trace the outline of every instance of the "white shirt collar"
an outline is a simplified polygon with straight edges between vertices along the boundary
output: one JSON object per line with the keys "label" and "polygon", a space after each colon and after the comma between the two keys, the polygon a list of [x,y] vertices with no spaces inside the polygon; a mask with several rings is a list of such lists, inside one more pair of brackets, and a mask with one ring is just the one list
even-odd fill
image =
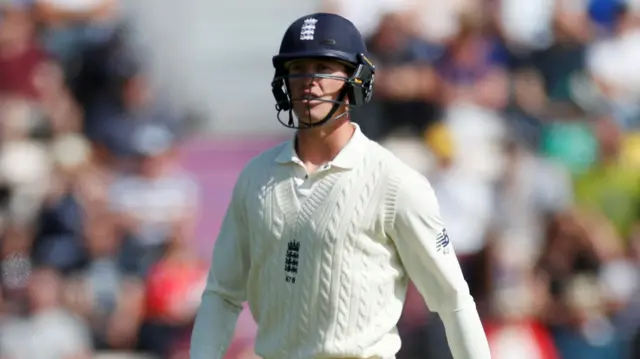
{"label": "white shirt collar", "polygon": [[[367,145],[370,141],[362,132],[358,124],[354,123],[350,124],[355,127],[355,131],[348,143],[345,146],[330,163],[333,166],[345,169],[352,169],[361,159],[366,150]],[[295,150],[295,137],[284,146],[283,146],[282,150],[275,159],[279,164],[294,163],[302,163]]]}

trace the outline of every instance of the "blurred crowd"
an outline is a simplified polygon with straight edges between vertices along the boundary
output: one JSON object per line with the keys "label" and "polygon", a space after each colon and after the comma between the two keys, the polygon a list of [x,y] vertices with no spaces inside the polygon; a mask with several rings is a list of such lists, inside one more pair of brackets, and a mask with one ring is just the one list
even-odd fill
{"label": "blurred crowd", "polygon": [[[373,105],[354,115],[365,131],[430,178],[440,202],[441,212],[484,321],[494,359],[640,359],[640,70],[640,2],[628,0],[419,0],[378,0],[374,1],[326,0],[327,8],[350,18],[367,33],[373,61],[378,67]],[[399,358],[450,358],[442,325],[425,307],[419,295],[411,288],[401,327],[405,342]]]}
{"label": "blurred crowd", "polygon": [[[368,38],[371,57],[378,69],[373,103],[352,114],[364,131],[429,178],[439,198],[441,211],[484,322],[494,359],[640,359],[640,70],[640,0],[322,0],[321,8],[350,18]],[[74,359],[97,358],[186,358],[192,322],[206,278],[207,263],[193,250],[194,226],[200,219],[200,184],[180,166],[179,147],[188,136],[184,119],[151,83],[141,55],[130,39],[130,26],[117,0],[0,0],[0,359]],[[450,358],[442,323],[426,307],[414,288],[410,288],[400,327],[404,344],[398,359]],[[233,345],[228,359],[251,358],[250,344],[243,340]]]}
{"label": "blurred crowd", "polygon": [[0,359],[69,359],[100,358],[93,353],[145,353],[159,357],[184,358],[194,314],[206,280],[207,266],[188,247],[198,215],[198,184],[179,167],[177,147],[185,136],[184,120],[152,85],[138,51],[130,44],[130,27],[117,0],[0,0]]}

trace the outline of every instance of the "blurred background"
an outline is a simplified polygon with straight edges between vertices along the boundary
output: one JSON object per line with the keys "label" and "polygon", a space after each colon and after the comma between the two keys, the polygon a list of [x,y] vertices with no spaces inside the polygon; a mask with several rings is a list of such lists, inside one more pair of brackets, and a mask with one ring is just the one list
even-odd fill
{"label": "blurred background", "polygon": [[[276,121],[269,85],[273,74],[271,59],[288,24],[303,14],[321,10],[339,13],[352,20],[366,36],[378,71],[374,102],[352,114],[365,131],[431,180],[439,199],[442,212],[483,319],[495,359],[640,359],[640,0],[236,0],[232,2],[201,0],[0,0],[0,359],[187,359],[189,336],[206,278],[211,250],[235,180],[241,168],[253,155],[293,135]],[[404,344],[398,359],[451,358],[441,323],[411,287],[400,326]],[[256,327],[247,310],[242,313],[227,359],[255,358],[251,346]]]}

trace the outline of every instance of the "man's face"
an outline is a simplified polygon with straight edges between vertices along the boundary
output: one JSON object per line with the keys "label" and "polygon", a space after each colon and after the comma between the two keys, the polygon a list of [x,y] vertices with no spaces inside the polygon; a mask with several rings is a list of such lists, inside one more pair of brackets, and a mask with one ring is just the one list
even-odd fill
{"label": "man's face", "polygon": [[[294,112],[300,121],[302,125],[316,123],[322,121],[329,113],[334,105],[332,101],[336,101],[339,94],[345,84],[345,79],[348,78],[347,70],[347,66],[337,61],[320,59],[304,59],[290,62],[287,66],[290,75],[295,76],[289,79],[289,85]],[[314,77],[315,74],[328,75],[336,78],[326,78]],[[338,110],[335,115],[341,114],[344,110]]]}

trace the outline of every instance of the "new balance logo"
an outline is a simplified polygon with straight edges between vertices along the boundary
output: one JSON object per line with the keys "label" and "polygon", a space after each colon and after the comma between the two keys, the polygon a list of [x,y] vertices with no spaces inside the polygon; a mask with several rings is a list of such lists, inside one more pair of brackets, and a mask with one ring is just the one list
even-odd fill
{"label": "new balance logo", "polygon": [[444,254],[448,254],[450,251],[450,240],[448,235],[446,229],[443,229],[441,233],[436,237],[436,248],[437,252],[441,252]]}
{"label": "new balance logo", "polygon": [[307,18],[309,19],[305,19],[301,28],[300,36],[300,40],[313,40],[315,34],[316,24],[318,20],[313,18]]}

